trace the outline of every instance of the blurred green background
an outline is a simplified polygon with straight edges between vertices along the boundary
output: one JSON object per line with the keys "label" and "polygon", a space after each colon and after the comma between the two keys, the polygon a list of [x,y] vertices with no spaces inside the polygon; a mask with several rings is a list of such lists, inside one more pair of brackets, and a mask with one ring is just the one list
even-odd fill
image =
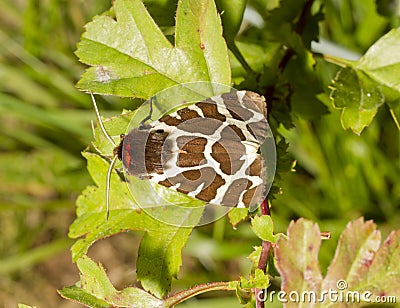
{"label": "blurred green background", "polygon": [[[67,238],[68,226],[74,220],[75,200],[81,190],[91,182],[85,168],[85,162],[80,153],[92,140],[91,123],[94,116],[89,96],[76,90],[74,86],[84,68],[73,54],[85,23],[95,15],[109,8],[110,0],[0,0],[1,13],[0,24],[0,261],[0,306],[10,308],[22,303],[44,307],[77,307],[77,305],[63,300],[56,293],[56,289],[75,283],[79,278],[70,258],[69,248],[72,242]],[[327,91],[320,96],[332,113],[311,122],[295,118],[296,128],[289,131],[282,131],[290,143],[290,152],[297,161],[296,172],[285,175],[283,193],[273,203],[273,215],[277,231],[285,232],[290,219],[304,217],[320,222],[321,230],[332,231],[332,240],[324,242],[320,257],[323,266],[329,264],[340,233],[348,221],[362,215],[377,222],[386,236],[390,230],[398,228],[400,217],[400,144],[399,133],[387,109],[381,109],[372,125],[359,136],[341,129],[339,111],[333,110],[329,101],[327,85],[335,72],[335,67],[319,62],[318,71]],[[225,219],[214,224],[196,229],[184,250],[183,265],[179,280],[173,284],[176,291],[196,283],[234,279],[249,270],[250,262],[245,258],[259,243],[245,222],[234,231]],[[344,48],[344,54],[361,54],[377,39],[391,28],[399,25],[399,1],[332,1],[325,1],[327,16],[321,27],[323,37]],[[89,253],[104,264],[114,284],[121,287],[134,281],[135,271],[134,264],[139,235],[123,234],[94,244]],[[225,293],[215,293],[185,303],[181,307],[232,307],[239,306],[233,297],[221,300]],[[123,107],[116,98],[97,98],[103,115],[117,114]],[[165,3],[171,12],[175,7],[174,1],[146,1],[150,7],[158,7],[153,3]],[[250,1],[255,9],[269,1]],[[129,100],[122,103],[129,107]]]}

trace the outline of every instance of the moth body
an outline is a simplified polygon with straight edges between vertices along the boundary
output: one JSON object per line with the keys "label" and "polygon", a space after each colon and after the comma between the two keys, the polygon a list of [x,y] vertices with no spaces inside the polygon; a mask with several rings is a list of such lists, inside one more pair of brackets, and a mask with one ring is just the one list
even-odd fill
{"label": "moth body", "polygon": [[249,207],[260,203],[265,196],[265,174],[264,159],[257,153],[260,145],[266,137],[268,126],[266,119],[266,108],[264,98],[250,91],[239,91],[215,96],[164,116],[152,124],[133,129],[124,137],[120,145],[114,150],[122,161],[128,174],[149,180],[207,202],[226,206]]}

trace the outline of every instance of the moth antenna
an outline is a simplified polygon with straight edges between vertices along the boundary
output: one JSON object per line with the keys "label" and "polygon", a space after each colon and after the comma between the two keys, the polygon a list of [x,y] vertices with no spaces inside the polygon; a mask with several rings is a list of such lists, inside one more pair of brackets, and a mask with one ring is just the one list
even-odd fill
{"label": "moth antenna", "polygon": [[101,118],[96,102],[93,94],[91,90],[90,92],[89,90],[93,104],[96,114],[96,116],[98,120],[101,130],[104,135],[113,146],[116,147],[116,145],[112,138],[111,137],[106,130],[101,119]]}
{"label": "moth antenna", "polygon": [[115,155],[112,160],[108,169],[107,175],[106,186],[106,220],[108,220],[109,216],[109,208],[110,194],[109,195],[111,180],[112,169],[113,169],[117,159],[118,158],[117,155]]}
{"label": "moth antenna", "polygon": [[[109,216],[109,202],[110,197],[109,190],[110,192],[111,177],[112,171],[118,157],[119,156],[115,155],[114,156],[110,164],[107,172],[106,185],[106,220],[108,220]],[[103,123],[92,91],[89,91],[90,93],[93,104],[95,111],[100,127],[101,130],[104,135],[113,146],[116,147],[115,143],[105,128]],[[94,124],[92,120],[92,128],[94,132]]]}

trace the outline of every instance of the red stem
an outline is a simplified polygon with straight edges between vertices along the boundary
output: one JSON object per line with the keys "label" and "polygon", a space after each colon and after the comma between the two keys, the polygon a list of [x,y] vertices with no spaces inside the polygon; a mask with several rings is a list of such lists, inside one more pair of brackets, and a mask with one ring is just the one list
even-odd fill
{"label": "red stem", "polygon": [[186,300],[199,294],[211,291],[220,290],[234,290],[236,289],[232,289],[229,285],[229,282],[208,282],[210,283],[206,283],[194,286],[189,289],[176,293],[166,298],[165,301],[167,307],[173,307],[178,304]]}
{"label": "red stem", "polygon": [[[296,26],[294,31],[300,35],[302,35],[306,25],[306,20],[310,13],[311,8],[314,0],[307,0],[303,8]],[[258,268],[265,272],[268,260],[268,256],[272,246],[271,242],[263,241],[262,244],[262,248],[258,264]],[[281,71],[283,71],[287,65],[289,61],[295,54],[294,50],[288,49],[282,58],[278,66]],[[264,302],[260,299],[264,298],[263,294],[264,290],[256,289],[256,308],[264,308]],[[270,211],[268,204],[268,200],[266,198],[260,206],[261,214],[271,216]],[[269,97],[273,97],[274,87],[269,92]]]}
{"label": "red stem", "polygon": [[[265,272],[266,270],[268,259],[269,253],[271,249],[272,244],[268,241],[262,241],[262,248],[260,256],[258,263],[258,268]],[[255,289],[256,301],[256,308],[264,308],[264,302],[260,299],[264,298],[263,294],[264,290],[260,289]],[[270,216],[270,211],[268,203],[268,199],[266,198],[261,204],[260,206],[261,214]]]}

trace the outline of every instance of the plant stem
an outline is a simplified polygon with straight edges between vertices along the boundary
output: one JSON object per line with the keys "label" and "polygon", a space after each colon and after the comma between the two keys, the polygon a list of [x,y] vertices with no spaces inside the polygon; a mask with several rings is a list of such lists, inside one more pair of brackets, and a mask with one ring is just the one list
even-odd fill
{"label": "plant stem", "polygon": [[228,41],[227,43],[229,48],[235,56],[239,62],[245,70],[247,74],[254,74],[254,72],[249,65],[238,48],[234,40],[232,41]]}
{"label": "plant stem", "polygon": [[348,66],[353,67],[355,62],[355,61],[345,59],[336,57],[331,55],[325,54],[323,54],[322,57],[326,61],[339,66],[341,67],[345,67]]}
{"label": "plant stem", "polygon": [[[258,268],[265,272],[266,270],[268,259],[269,254],[272,246],[271,242],[267,241],[262,241],[262,248],[260,256],[258,263]],[[264,290],[260,289],[255,289],[256,301],[256,308],[264,308],[264,302],[259,299],[264,298],[263,294]],[[260,206],[261,214],[271,216],[267,197],[261,204]]]}
{"label": "plant stem", "polygon": [[194,286],[189,289],[182,291],[170,296],[167,298],[165,300],[166,307],[172,307],[186,300],[199,294],[200,294],[211,291],[222,290],[236,290],[233,288],[229,287],[229,282],[208,282],[210,283],[206,283]]}

